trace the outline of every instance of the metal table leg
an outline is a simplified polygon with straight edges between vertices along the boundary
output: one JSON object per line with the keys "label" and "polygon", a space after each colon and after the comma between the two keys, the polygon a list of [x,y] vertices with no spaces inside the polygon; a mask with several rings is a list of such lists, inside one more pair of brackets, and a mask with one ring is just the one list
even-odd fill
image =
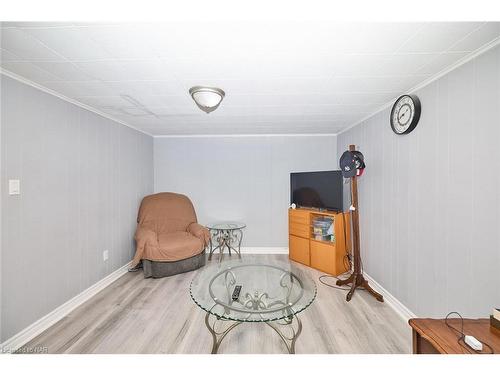
{"label": "metal table leg", "polygon": [[210,229],[209,232],[210,236],[210,240],[209,242],[210,244],[210,248],[208,260],[211,260],[213,254],[218,248],[219,250],[220,245],[219,245],[215,247],[213,245],[213,238],[216,237],[218,238],[219,236],[219,231],[217,230]]}
{"label": "metal table leg", "polygon": [[[229,321],[215,317],[214,315],[207,311],[205,319],[205,323],[208,329],[212,336],[213,341],[211,354],[217,354],[220,344],[227,334],[230,331],[237,326],[243,322],[235,322]],[[222,327],[217,328],[217,325],[223,325],[228,322],[232,323],[226,329],[221,329]],[[209,321],[212,320],[212,323]]]}
{"label": "metal table leg", "polygon": [[244,232],[240,229],[235,229],[231,231],[231,242],[233,241],[237,242],[237,244],[238,248],[232,247],[231,248],[234,252],[238,254],[238,255],[241,260],[241,252],[240,252],[243,233]]}
{"label": "metal table leg", "polygon": [[[296,341],[302,330],[302,324],[300,320],[297,315],[278,321],[274,322],[266,322],[266,324],[272,328],[280,337],[285,344],[289,354],[295,354],[295,345]],[[294,321],[296,325],[294,328]]]}
{"label": "metal table leg", "polygon": [[[295,343],[302,330],[302,324],[297,315],[278,321],[264,322],[269,326],[277,333],[284,343],[289,354],[295,354]],[[243,322],[236,322],[218,318],[209,312],[207,312],[205,318],[205,324],[212,336],[212,347],[211,354],[217,354],[222,341],[231,330]],[[230,323],[225,327],[223,325]]]}

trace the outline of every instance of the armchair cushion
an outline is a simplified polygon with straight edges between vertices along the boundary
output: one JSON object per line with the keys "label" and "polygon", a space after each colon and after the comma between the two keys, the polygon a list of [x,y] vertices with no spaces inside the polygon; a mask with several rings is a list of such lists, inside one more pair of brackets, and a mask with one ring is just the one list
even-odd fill
{"label": "armchair cushion", "polygon": [[[159,237],[159,246],[157,254],[150,254],[156,258],[168,259],[168,261],[175,261],[189,258],[198,254],[205,248],[204,243],[198,238],[187,232],[176,232],[165,234],[161,234]],[[150,257],[146,257],[146,259],[155,260]]]}

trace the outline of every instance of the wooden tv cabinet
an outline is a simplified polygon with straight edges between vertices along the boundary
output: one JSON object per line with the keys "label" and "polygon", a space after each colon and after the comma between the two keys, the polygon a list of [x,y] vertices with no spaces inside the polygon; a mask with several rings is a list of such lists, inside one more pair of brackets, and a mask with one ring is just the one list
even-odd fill
{"label": "wooden tv cabinet", "polygon": [[[336,213],[332,212],[298,208],[299,209],[289,209],[289,258],[295,261],[333,275],[339,275],[347,271],[347,261],[344,259],[346,254],[346,243],[351,244],[350,235],[350,213]],[[313,220],[318,217],[329,217],[334,219],[334,229],[335,241],[330,241],[316,240],[313,231]]]}

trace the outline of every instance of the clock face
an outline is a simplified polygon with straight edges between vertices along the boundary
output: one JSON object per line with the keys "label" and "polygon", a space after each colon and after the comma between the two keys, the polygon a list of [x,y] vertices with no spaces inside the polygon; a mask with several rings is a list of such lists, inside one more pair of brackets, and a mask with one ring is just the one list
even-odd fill
{"label": "clock face", "polygon": [[416,126],[420,117],[421,107],[419,99],[416,95],[404,95],[398,98],[392,109],[390,121],[391,121],[391,127],[396,134],[406,134],[412,131]]}

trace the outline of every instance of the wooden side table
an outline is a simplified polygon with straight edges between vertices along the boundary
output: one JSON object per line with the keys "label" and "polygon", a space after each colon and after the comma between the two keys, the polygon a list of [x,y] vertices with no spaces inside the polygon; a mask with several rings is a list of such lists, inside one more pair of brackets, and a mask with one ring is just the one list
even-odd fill
{"label": "wooden side table", "polygon": [[[417,318],[409,320],[409,324],[412,328],[413,332],[413,354],[476,354],[469,346],[458,344],[459,334],[447,326],[444,319],[424,319]],[[464,333],[475,337],[479,340],[489,345],[493,348],[495,354],[500,354],[500,331],[491,327],[489,319],[464,319],[463,324]],[[454,318],[448,319],[448,323],[460,331],[461,329],[461,319]],[[488,348],[482,348],[485,353],[490,352]]]}

